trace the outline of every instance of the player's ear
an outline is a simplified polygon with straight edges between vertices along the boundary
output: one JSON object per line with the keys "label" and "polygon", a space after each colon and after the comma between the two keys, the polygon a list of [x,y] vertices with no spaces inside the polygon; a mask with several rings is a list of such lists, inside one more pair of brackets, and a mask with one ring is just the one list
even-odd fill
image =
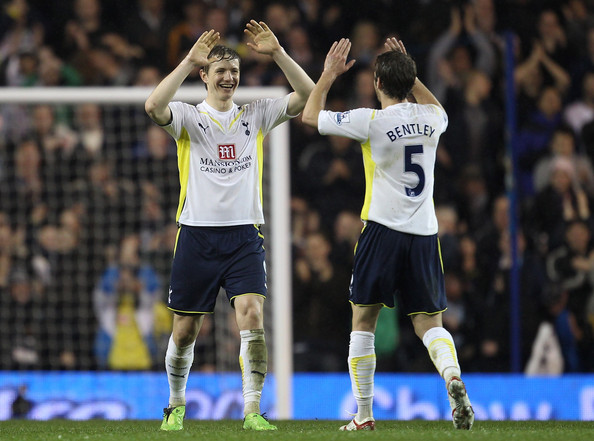
{"label": "player's ear", "polygon": [[204,68],[200,68],[199,73],[202,80],[205,84],[208,82],[208,75]]}
{"label": "player's ear", "polygon": [[379,77],[375,76],[374,79],[374,83],[376,90],[381,90],[382,85],[381,81]]}

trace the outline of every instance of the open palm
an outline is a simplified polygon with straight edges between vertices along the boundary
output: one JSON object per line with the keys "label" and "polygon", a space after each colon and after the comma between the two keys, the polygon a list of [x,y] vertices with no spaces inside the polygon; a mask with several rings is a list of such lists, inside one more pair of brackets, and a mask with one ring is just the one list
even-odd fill
{"label": "open palm", "polygon": [[255,20],[251,20],[246,26],[245,33],[251,37],[253,41],[246,44],[257,52],[266,55],[272,55],[276,50],[280,49],[280,43],[275,35],[263,21],[257,22]]}
{"label": "open palm", "polygon": [[208,55],[212,49],[220,39],[220,34],[211,29],[210,31],[205,31],[198,39],[189,52],[188,55],[189,60],[196,66],[205,66],[208,62]]}

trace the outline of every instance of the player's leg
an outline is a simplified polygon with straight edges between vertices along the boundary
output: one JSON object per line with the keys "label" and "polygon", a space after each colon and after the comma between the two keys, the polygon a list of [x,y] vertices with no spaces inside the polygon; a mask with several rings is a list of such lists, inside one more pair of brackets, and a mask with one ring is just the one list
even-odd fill
{"label": "player's leg", "polygon": [[348,366],[352,390],[357,403],[357,412],[352,421],[339,428],[346,431],[361,430],[375,430],[375,422],[373,415],[374,378],[376,365],[375,344],[375,329],[382,306],[394,307],[394,293],[398,286],[398,276],[401,266],[398,259],[401,237],[398,233],[374,222],[368,222],[361,234],[356,249],[351,282],[349,300],[352,305],[352,329],[349,346]]}
{"label": "player's leg", "polygon": [[474,419],[474,414],[463,383],[460,378],[460,368],[453,339],[449,332],[442,325],[442,318],[441,314],[447,307],[444,277],[438,236],[413,236],[411,238],[407,276],[404,281],[401,299],[405,313],[411,317],[415,332],[427,348],[430,357],[439,373],[445,380],[451,407],[454,426],[459,429],[471,429]]}
{"label": "player's leg", "polygon": [[230,301],[235,310],[237,324],[240,331],[240,349],[239,360],[242,376],[244,404],[244,417],[243,428],[251,430],[276,430],[277,428],[268,422],[260,413],[260,403],[262,391],[267,370],[267,350],[265,338],[263,313],[264,301],[267,295],[266,280],[265,252],[263,244],[264,237],[258,225],[246,225],[233,228],[233,232],[226,241],[226,249],[231,257],[225,270],[223,286]]}
{"label": "player's leg", "polygon": [[465,386],[461,379],[461,370],[458,362],[456,349],[452,336],[442,325],[441,312],[433,315],[423,314],[412,315],[412,321],[415,332],[427,348],[429,355],[439,373],[445,381],[452,412],[453,423],[455,428],[468,430],[472,427],[474,420],[474,412],[467,394]]}
{"label": "player's leg", "polygon": [[239,360],[242,376],[244,404],[244,429],[261,430],[276,430],[275,426],[271,425],[260,413],[260,401],[265,378],[267,373],[267,362],[268,358],[263,321],[263,313],[264,297],[260,295],[241,295],[234,298],[234,305],[237,324],[240,331],[240,349]]}
{"label": "player's leg", "polygon": [[377,322],[382,305],[374,305],[364,306],[352,305],[353,316],[352,321],[352,331],[350,336],[348,366],[353,394],[357,404],[357,412],[352,421],[339,428],[344,431],[363,430],[375,430],[375,422],[373,415],[374,377],[376,365],[376,359],[374,337]]}
{"label": "player's leg", "polygon": [[168,407],[164,409],[163,421],[161,426],[161,430],[179,430],[183,429],[183,421],[185,414],[185,393],[189,374],[194,358],[194,347],[196,338],[204,319],[204,314],[192,315],[182,315],[174,314],[173,323],[173,331],[169,341],[166,353],[165,360],[166,369],[169,387],[169,403]]}
{"label": "player's leg", "polygon": [[183,419],[185,412],[185,390],[194,355],[194,343],[204,319],[204,314],[213,313],[220,285],[221,265],[216,246],[219,240],[209,229],[182,225],[178,231],[171,271],[171,275],[167,307],[173,311],[173,331],[166,354],[166,368],[170,391],[169,406],[165,409],[162,430],[181,430],[183,426]]}

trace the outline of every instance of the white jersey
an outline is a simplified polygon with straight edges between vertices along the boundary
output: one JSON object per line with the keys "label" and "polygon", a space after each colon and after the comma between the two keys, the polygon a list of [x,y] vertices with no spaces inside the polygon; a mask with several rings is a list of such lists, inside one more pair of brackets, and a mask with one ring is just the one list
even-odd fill
{"label": "white jersey", "polygon": [[277,125],[291,118],[286,112],[289,100],[288,96],[277,99],[263,99],[241,106],[233,105],[231,110],[224,112],[217,111],[204,101],[196,106],[179,102],[169,103],[172,114],[172,123],[162,127],[176,139],[181,190],[176,219],[178,223],[191,226],[227,226],[264,223],[262,202],[263,142],[265,136]]}
{"label": "white jersey", "polygon": [[437,234],[438,226],[433,203],[434,168],[439,137],[446,129],[448,122],[447,114],[437,105],[423,105],[405,102],[393,105],[381,110],[367,109],[362,108],[340,113],[327,111],[321,111],[318,120],[318,131],[324,135],[339,135],[359,141],[362,147],[366,181],[366,192],[361,217],[364,221],[371,220],[392,229],[406,233],[421,235]]}

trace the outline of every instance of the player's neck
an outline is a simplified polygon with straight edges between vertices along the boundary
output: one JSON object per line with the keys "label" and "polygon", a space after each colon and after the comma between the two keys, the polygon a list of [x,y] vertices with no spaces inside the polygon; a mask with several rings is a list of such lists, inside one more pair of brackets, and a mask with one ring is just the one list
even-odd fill
{"label": "player's neck", "polygon": [[221,112],[225,112],[231,109],[233,105],[233,102],[231,98],[223,100],[219,99],[216,98],[211,95],[210,95],[205,98],[206,103],[216,110]]}
{"label": "player's neck", "polygon": [[382,110],[392,105],[401,103],[406,102],[406,98],[405,100],[400,100],[393,98],[391,98],[383,94],[379,96],[379,98]]}

